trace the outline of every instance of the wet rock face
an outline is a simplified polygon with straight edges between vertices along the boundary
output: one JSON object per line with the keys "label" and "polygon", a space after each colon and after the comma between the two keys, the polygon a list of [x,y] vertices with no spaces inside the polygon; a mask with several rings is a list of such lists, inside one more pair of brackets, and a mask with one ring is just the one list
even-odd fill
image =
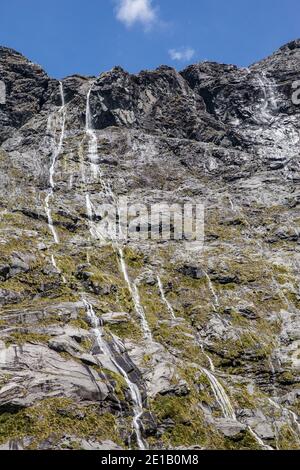
{"label": "wet rock face", "polygon": [[[67,398],[71,397],[77,400],[99,401],[100,402],[105,400],[108,394],[107,386],[101,381],[96,373],[92,374],[84,366],[74,362],[63,360],[63,358],[53,351],[53,343],[49,342],[50,349],[39,345],[29,344],[19,348],[12,346],[5,351],[5,363],[1,365],[2,371],[8,374],[13,371],[15,383],[11,382],[6,386],[1,388],[0,407],[3,410],[9,410],[30,407],[37,401],[51,397],[60,396]],[[28,391],[24,395],[24,390]]]}
{"label": "wet rock face", "polygon": [[[257,119],[259,113],[254,113],[255,110],[259,111],[259,101],[264,99],[266,94],[270,96],[273,91],[269,87],[266,91],[262,85],[264,77],[273,82],[273,88],[277,103],[276,111],[280,113],[299,113],[299,109],[292,103],[291,96],[293,92],[292,83],[299,79],[299,65],[300,50],[297,41],[288,44],[266,59],[245,69],[238,69],[237,67],[208,62],[190,66],[182,72],[182,76],[187,80],[192,89],[196,91],[204,100],[208,111],[219,118],[238,117],[251,121]],[[227,101],[227,108],[222,110],[222,101]]]}
{"label": "wet rock face", "polygon": [[131,75],[125,72],[120,68],[116,68],[109,72],[101,75],[94,85],[91,103],[93,113],[95,117],[94,121],[96,129],[102,129],[109,126],[117,126],[142,129],[150,133],[172,137],[192,139],[206,141],[220,141],[225,132],[224,127],[213,119],[206,111],[204,101],[200,95],[194,93],[182,76],[173,69],[168,67],[161,67],[153,72],[142,72],[137,75]]}
{"label": "wet rock face", "polygon": [[[108,448],[295,449],[300,447],[299,400],[300,391],[299,332],[300,293],[299,289],[300,107],[292,98],[300,70],[299,39],[282,47],[270,57],[247,68],[206,62],[189,66],[180,73],[166,66],[132,75],[117,67],[97,77],[71,76],[60,82],[50,79],[42,69],[14,51],[0,47],[0,79],[6,83],[7,101],[0,108],[0,449],[104,449]],[[186,240],[154,240],[129,237],[124,243],[116,244],[108,215],[100,204],[109,204],[116,209],[122,196],[126,196],[128,204],[143,204],[139,211],[156,203],[203,203],[205,207],[205,246],[191,249]],[[144,214],[141,224],[128,233],[145,234],[154,226]],[[110,227],[108,240],[103,240],[103,228]]]}
{"label": "wet rock face", "polygon": [[10,49],[0,47],[0,79],[5,83],[6,89],[6,103],[0,105],[0,143],[12,135],[14,129],[18,129],[39,112],[44,102],[50,80],[46,73],[38,66],[29,61],[20,54]]}

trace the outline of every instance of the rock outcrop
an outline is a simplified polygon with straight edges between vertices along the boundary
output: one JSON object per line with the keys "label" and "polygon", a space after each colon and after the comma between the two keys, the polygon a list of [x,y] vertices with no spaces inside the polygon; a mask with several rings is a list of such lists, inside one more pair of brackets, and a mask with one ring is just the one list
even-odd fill
{"label": "rock outcrop", "polygon": [[[300,449],[299,397],[300,357],[299,223],[300,105],[292,98],[300,70],[300,41],[287,44],[271,56],[247,68],[208,62],[191,65],[180,73],[166,66],[132,75],[117,67],[96,77],[69,76],[60,82],[49,77],[42,69],[11,49],[0,48],[0,79],[6,84],[6,102],[0,105],[0,449],[124,449],[133,448],[268,449]],[[154,225],[145,216],[128,240],[116,240],[111,219],[101,206],[109,203],[120,216],[119,203],[125,195],[129,204],[140,204],[138,212],[157,203],[205,204],[205,244],[188,245],[187,240],[155,240],[144,237]]]}

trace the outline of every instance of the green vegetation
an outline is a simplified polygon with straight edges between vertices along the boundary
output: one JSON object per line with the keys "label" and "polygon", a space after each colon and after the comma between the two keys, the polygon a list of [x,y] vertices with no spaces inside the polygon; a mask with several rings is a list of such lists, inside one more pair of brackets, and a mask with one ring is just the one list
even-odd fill
{"label": "green vegetation", "polygon": [[30,448],[34,449],[40,443],[50,437],[58,442],[66,433],[79,438],[94,438],[98,440],[105,440],[110,439],[120,444],[122,443],[114,416],[108,413],[101,413],[98,407],[94,406],[84,406],[73,403],[70,399],[56,398],[42,401],[32,407],[13,413],[7,412],[0,414],[0,444],[12,439],[22,438],[26,436],[34,438]]}
{"label": "green vegetation", "polygon": [[142,333],[140,328],[138,324],[133,322],[134,321],[129,321],[129,322],[110,325],[109,330],[111,332],[123,340],[128,339],[130,339],[139,342],[142,338]]}
{"label": "green vegetation", "polygon": [[50,338],[48,335],[43,334],[39,334],[27,331],[15,331],[10,333],[9,337],[5,339],[6,346],[8,346],[12,344],[23,345],[27,343],[36,343],[47,344]]}
{"label": "green vegetation", "polygon": [[280,428],[280,429],[278,437],[279,449],[282,450],[299,450],[299,438],[295,432],[296,431],[293,431],[289,425],[285,425]]}
{"label": "green vegetation", "polygon": [[119,400],[124,401],[125,399],[125,393],[124,395],[125,389],[126,391],[128,387],[124,379],[121,375],[114,372],[110,370],[102,369],[102,371],[111,383],[117,396]]}

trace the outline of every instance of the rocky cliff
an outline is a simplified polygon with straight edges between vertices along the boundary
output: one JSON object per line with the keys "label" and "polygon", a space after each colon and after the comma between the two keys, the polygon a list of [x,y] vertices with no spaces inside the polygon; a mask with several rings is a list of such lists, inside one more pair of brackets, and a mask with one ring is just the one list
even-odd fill
{"label": "rocky cliff", "polygon": [[[300,352],[299,227],[300,223],[299,158],[300,105],[292,101],[293,83],[300,79],[300,40],[296,40],[248,69],[208,62],[193,65],[179,73],[166,66],[132,75],[117,67],[97,77],[71,76],[59,82],[49,77],[42,69],[11,49],[0,48],[0,78],[6,85],[6,102],[0,105],[0,442],[1,449],[126,449],[130,448],[269,449],[299,449],[300,443]],[[184,240],[114,239],[103,241],[101,204],[108,203],[117,208],[120,197],[127,196],[129,203],[142,203],[150,207],[155,203],[205,203],[205,243],[198,249],[188,250]]]}

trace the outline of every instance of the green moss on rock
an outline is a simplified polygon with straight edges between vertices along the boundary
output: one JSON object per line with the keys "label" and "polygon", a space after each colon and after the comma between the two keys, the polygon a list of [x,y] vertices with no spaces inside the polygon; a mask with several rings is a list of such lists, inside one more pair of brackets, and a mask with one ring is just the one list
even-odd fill
{"label": "green moss on rock", "polygon": [[119,435],[115,417],[109,413],[101,413],[100,409],[96,406],[84,406],[73,403],[72,400],[55,398],[55,399],[44,400],[32,407],[15,413],[4,413],[0,414],[0,444],[9,441],[7,440],[29,437],[33,438],[32,448],[34,448],[40,443],[50,437],[58,441],[63,437],[66,432],[74,436],[87,439],[91,438],[99,440],[105,440],[110,439],[120,444],[122,443],[121,439]]}

